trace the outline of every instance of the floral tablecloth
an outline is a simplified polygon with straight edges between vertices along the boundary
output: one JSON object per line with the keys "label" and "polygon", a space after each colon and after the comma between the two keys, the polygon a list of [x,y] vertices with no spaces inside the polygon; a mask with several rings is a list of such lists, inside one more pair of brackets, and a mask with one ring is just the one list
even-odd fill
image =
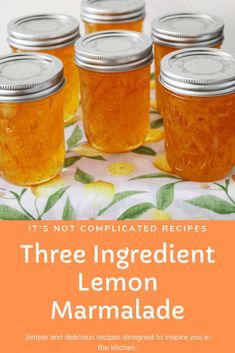
{"label": "floral tablecloth", "polygon": [[[152,99],[150,116],[151,124],[149,133],[143,146],[132,152],[123,154],[112,155],[101,153],[87,144],[83,131],[81,112],[78,117],[78,121],[65,128],[67,152],[64,168],[60,175],[50,182],[37,187],[25,188],[14,186],[0,178],[0,220],[87,220],[91,219],[104,220],[127,220],[131,219],[156,220],[235,220],[235,169],[225,180],[221,180],[216,183],[199,183],[184,181],[172,175],[164,154],[164,131],[162,118],[155,109],[155,103]],[[153,80],[150,85],[154,88]]]}

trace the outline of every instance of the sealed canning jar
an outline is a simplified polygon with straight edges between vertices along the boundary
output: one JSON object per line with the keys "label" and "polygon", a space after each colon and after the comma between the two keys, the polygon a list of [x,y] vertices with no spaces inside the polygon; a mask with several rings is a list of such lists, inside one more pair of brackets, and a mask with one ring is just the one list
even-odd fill
{"label": "sealed canning jar", "polygon": [[145,16],[145,0],[83,0],[81,8],[82,20],[84,21],[86,33],[108,30],[129,30],[141,32],[143,28],[143,23]]}
{"label": "sealed canning jar", "polygon": [[24,53],[0,57],[0,175],[12,183],[20,185],[32,185],[41,183],[51,179],[59,173],[63,165],[64,159],[64,133],[63,110],[63,94],[61,90],[64,85],[63,64],[59,59],[50,55],[32,53],[30,54]]}
{"label": "sealed canning jar", "polygon": [[66,80],[66,85],[64,91],[64,119],[65,123],[68,123],[75,118],[79,103],[79,79],[77,70],[74,61],[74,43],[79,36],[79,23],[75,18],[66,15],[48,14],[40,14],[18,18],[9,23],[8,28],[8,41],[14,52],[34,51],[47,53],[56,56],[63,61]]}
{"label": "sealed canning jar", "polygon": [[[159,17],[154,20],[152,24],[152,37],[154,42],[155,64],[155,76],[157,81],[159,76],[161,59],[166,55],[176,50],[189,48],[192,47],[220,47],[223,41],[224,37],[223,33],[224,29],[224,22],[219,18],[208,14],[192,13],[175,13]],[[158,109],[160,104],[158,96]]]}
{"label": "sealed canning jar", "polygon": [[174,173],[188,180],[206,182],[218,180],[226,176],[232,169],[235,164],[235,58],[231,55],[223,52],[218,49],[197,48],[178,51],[167,55],[162,61],[160,78],[162,105],[164,120],[167,158]]}
{"label": "sealed canning jar", "polygon": [[84,118],[84,124],[85,132],[90,143],[96,148],[102,151],[112,153],[116,153],[128,151],[138,147],[143,143],[149,128],[149,122],[150,66],[153,58],[152,51],[152,43],[149,37],[136,32],[128,31],[105,31],[91,34],[84,37],[78,40],[75,45],[76,57],[76,62],[80,70],[81,94],[81,101]]}

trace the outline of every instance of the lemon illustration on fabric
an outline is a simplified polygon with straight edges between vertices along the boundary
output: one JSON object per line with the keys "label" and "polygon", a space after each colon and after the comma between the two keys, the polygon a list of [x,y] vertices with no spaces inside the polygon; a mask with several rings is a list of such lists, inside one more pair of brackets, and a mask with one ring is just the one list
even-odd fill
{"label": "lemon illustration on fabric", "polygon": [[157,110],[157,101],[154,99],[150,99],[150,107],[155,110]]}
{"label": "lemon illustration on fabric", "polygon": [[155,159],[153,163],[155,167],[162,171],[166,172],[167,173],[172,173],[172,170],[169,164],[165,153],[161,154],[158,154]]}
{"label": "lemon illustration on fabric", "polygon": [[164,139],[164,131],[160,129],[150,129],[145,139],[145,143],[156,143]]}
{"label": "lemon illustration on fabric", "polygon": [[156,83],[155,79],[154,79],[150,81],[150,89],[153,90],[156,88]]}
{"label": "lemon illustration on fabric", "polygon": [[133,164],[129,162],[114,162],[109,165],[107,169],[108,173],[113,176],[123,176],[133,174],[136,170],[136,166]]}
{"label": "lemon illustration on fabric", "polygon": [[90,219],[95,219],[97,216],[100,210],[108,206],[113,200],[115,196],[116,189],[114,184],[103,181],[95,181],[88,184],[84,185],[82,193],[82,197],[81,201],[80,210],[84,214]]}

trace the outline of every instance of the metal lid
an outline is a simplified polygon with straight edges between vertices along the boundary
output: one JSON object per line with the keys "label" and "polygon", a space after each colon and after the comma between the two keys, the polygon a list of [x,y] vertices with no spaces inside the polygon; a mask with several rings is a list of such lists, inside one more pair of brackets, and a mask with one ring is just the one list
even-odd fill
{"label": "metal lid", "polygon": [[163,86],[173,92],[185,95],[203,97],[218,96],[228,94],[235,93],[235,57],[232,55],[217,49],[195,48],[176,51],[167,55],[162,59],[161,66],[160,80]]}
{"label": "metal lid", "polygon": [[58,48],[73,44],[79,37],[79,22],[73,17],[61,14],[37,14],[18,18],[12,21],[8,25],[8,41],[10,45],[16,48],[30,50],[42,50]]}
{"label": "metal lid", "polygon": [[83,0],[81,7],[82,14],[81,16],[83,20],[92,23],[110,23],[117,22],[122,23],[135,21],[139,20],[144,19],[145,15],[145,0]]}
{"label": "metal lid", "polygon": [[196,13],[175,13],[159,17],[154,20],[152,24],[152,37],[155,43],[176,48],[186,48],[194,46],[202,46],[213,47],[222,42],[224,38],[223,34],[224,28],[224,22],[219,18],[208,14]]}
{"label": "metal lid", "polygon": [[78,66],[84,68],[94,71],[103,72],[122,72],[134,70],[151,64],[153,59],[152,46],[152,40],[147,36],[137,32],[127,31],[103,31],[91,34],[79,39],[75,45],[75,61]]}
{"label": "metal lid", "polygon": [[0,102],[26,102],[41,99],[49,96],[60,90],[64,85],[65,81],[63,71],[63,63],[57,58],[50,55],[38,53],[21,53],[19,54],[13,54],[0,57]]}

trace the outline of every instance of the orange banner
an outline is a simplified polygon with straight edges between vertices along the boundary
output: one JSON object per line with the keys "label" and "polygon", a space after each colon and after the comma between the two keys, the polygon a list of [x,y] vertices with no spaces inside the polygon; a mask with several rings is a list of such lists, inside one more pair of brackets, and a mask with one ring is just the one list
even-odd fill
{"label": "orange banner", "polygon": [[234,276],[234,222],[79,222],[9,222],[0,222],[2,242],[1,247],[1,351],[23,353],[54,352],[82,352],[93,353],[101,351],[177,353],[229,353],[234,351],[233,329],[235,292],[233,280]]}

